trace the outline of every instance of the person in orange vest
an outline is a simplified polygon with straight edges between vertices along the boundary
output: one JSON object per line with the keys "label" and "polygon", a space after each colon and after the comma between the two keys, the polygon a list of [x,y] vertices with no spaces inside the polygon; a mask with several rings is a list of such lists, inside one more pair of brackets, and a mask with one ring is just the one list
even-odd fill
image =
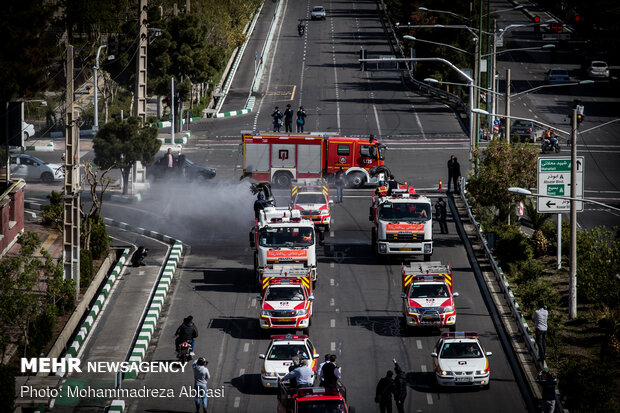
{"label": "person in orange vest", "polygon": [[379,184],[379,185],[376,190],[376,194],[381,197],[387,196],[388,191],[388,187],[386,185],[384,181],[380,181]]}

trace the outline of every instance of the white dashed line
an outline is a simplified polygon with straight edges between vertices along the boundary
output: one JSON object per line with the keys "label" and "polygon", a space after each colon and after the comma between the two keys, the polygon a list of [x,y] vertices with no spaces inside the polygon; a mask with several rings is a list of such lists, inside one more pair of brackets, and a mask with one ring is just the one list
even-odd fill
{"label": "white dashed line", "polygon": [[238,408],[240,404],[240,397],[235,397],[234,402],[234,408]]}
{"label": "white dashed line", "polygon": [[331,342],[330,347],[330,351],[332,351],[332,352],[336,350],[336,344],[335,342]]}
{"label": "white dashed line", "polygon": [[240,369],[239,374],[239,376],[243,376],[245,373],[245,369]]}
{"label": "white dashed line", "polygon": [[243,350],[244,352],[248,352],[249,350],[249,343],[245,343],[244,346]]}
{"label": "white dashed line", "polygon": [[330,306],[334,306],[335,304],[335,300],[336,299],[332,298],[330,300]]}
{"label": "white dashed line", "polygon": [[424,347],[422,347],[422,343],[421,340],[416,340],[416,345],[418,350],[420,350]]}
{"label": "white dashed line", "polygon": [[141,276],[145,274],[145,271],[143,270],[141,271],[140,272],[139,270],[138,275]]}
{"label": "white dashed line", "polygon": [[430,393],[427,393],[426,396],[427,400],[427,404],[432,405],[433,403],[432,397]]}
{"label": "white dashed line", "polygon": [[421,370],[424,374],[425,373],[427,372],[427,368],[426,365],[421,365]]}
{"label": "white dashed line", "polygon": [[251,302],[251,307],[255,307],[256,306],[256,302],[257,302],[256,298],[253,298]]}
{"label": "white dashed line", "polygon": [[330,268],[334,268],[335,267],[335,263],[331,262],[333,263],[330,263]]}
{"label": "white dashed line", "polygon": [[335,281],[332,277],[332,279],[330,279],[330,286],[334,286],[335,285]]}
{"label": "white dashed line", "polygon": [[335,235],[334,231],[330,231],[330,237],[332,237],[332,239]]}
{"label": "white dashed line", "polygon": [[330,326],[331,328],[335,328],[335,319],[331,319],[330,322]]}

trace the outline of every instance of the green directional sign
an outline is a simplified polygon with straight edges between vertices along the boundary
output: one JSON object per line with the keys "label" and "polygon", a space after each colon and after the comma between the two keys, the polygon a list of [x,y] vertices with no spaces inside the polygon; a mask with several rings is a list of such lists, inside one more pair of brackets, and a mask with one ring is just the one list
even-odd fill
{"label": "green directional sign", "polygon": [[571,172],[571,160],[563,159],[540,159],[540,172]]}
{"label": "green directional sign", "polygon": [[547,194],[545,195],[558,196],[564,196],[565,194],[565,185],[563,184],[554,185],[556,184],[552,185],[547,185]]}

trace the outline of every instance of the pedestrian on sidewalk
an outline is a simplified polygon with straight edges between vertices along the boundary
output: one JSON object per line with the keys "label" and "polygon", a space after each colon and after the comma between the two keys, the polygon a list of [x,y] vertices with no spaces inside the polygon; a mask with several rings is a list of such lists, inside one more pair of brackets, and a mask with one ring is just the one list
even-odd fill
{"label": "pedestrian on sidewalk", "polygon": [[272,112],[271,116],[273,119],[273,132],[280,132],[280,128],[282,123],[283,114],[282,113],[277,106],[276,106],[273,113]]}
{"label": "pedestrian on sidewalk", "polygon": [[446,204],[442,197],[439,197],[437,202],[435,204],[436,215],[436,219],[439,223],[441,234],[448,234],[447,221],[446,223],[447,217],[447,209]]}
{"label": "pedestrian on sidewalk", "polygon": [[535,332],[536,342],[538,349],[539,362],[544,363],[546,355],[546,337],[548,326],[548,312],[546,306],[542,300],[538,302],[538,309],[534,312],[533,317],[535,324]]}
{"label": "pedestrian on sidewalk", "polygon": [[304,106],[300,106],[298,111],[297,112],[297,122],[296,120],[297,126],[297,132],[299,133],[303,133],[304,131],[305,119],[307,115],[303,107]]}
{"label": "pedestrian on sidewalk", "polygon": [[288,133],[292,133],[292,121],[294,113],[292,109],[290,104],[287,104],[286,111],[285,109],[284,116],[285,132]]}
{"label": "pedestrian on sidewalk", "polygon": [[337,203],[342,203],[343,201],[343,195],[344,189],[346,182],[346,177],[344,172],[343,167],[340,167],[335,177],[335,181],[337,192]]}
{"label": "pedestrian on sidewalk", "polygon": [[380,413],[392,413],[392,395],[394,392],[394,387],[393,372],[390,370],[388,370],[385,377],[381,378],[377,384],[376,391],[375,402],[379,403]]}
{"label": "pedestrian on sidewalk", "polygon": [[196,409],[196,413],[200,413],[201,407],[203,413],[207,413],[207,383],[211,376],[207,367],[208,362],[204,357],[199,357],[192,365],[194,376],[194,388],[196,392],[195,403]]}
{"label": "pedestrian on sidewalk", "polygon": [[460,192],[460,180],[461,176],[460,165],[455,155],[452,155],[450,160],[449,160],[447,165],[448,167],[448,176],[449,174],[448,183],[448,187],[447,192],[450,193],[451,184],[453,184],[454,189],[454,193]]}
{"label": "pedestrian on sidewalk", "polygon": [[407,395],[407,383],[406,376],[404,372],[399,365],[395,358],[393,359],[394,367],[394,371],[396,375],[396,378],[394,382],[394,397],[398,413],[404,413],[404,402]]}

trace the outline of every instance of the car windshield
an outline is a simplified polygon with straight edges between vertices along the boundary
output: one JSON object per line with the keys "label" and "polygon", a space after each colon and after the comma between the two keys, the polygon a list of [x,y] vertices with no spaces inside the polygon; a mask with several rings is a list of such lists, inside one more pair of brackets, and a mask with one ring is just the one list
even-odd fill
{"label": "car windshield", "polygon": [[259,232],[259,245],[263,247],[306,247],[314,244],[314,233],[312,227],[282,227],[274,228],[268,227],[266,228],[262,228]]}
{"label": "car windshield", "polygon": [[325,204],[325,198],[323,194],[321,193],[301,193],[297,196],[296,203],[297,204]]}
{"label": "car windshield", "polygon": [[308,401],[298,400],[296,412],[301,413],[342,413],[346,412],[343,401],[339,400],[310,400]]}
{"label": "car windshield", "polygon": [[440,357],[444,359],[452,359],[475,358],[482,358],[483,354],[479,345],[477,342],[445,342],[441,351]]}
{"label": "car windshield", "polygon": [[267,291],[265,301],[304,301],[304,295],[301,287],[296,286],[294,287],[270,287]]}
{"label": "car windshield", "polygon": [[410,298],[445,298],[449,297],[448,291],[445,285],[437,284],[414,284],[411,290],[410,294]]}
{"label": "car windshield", "polygon": [[325,9],[321,6],[316,6],[313,8],[313,12],[323,12],[324,10]]}
{"label": "car windshield", "polygon": [[532,127],[532,123],[530,122],[518,120],[513,123],[513,128],[530,128]]}
{"label": "car windshield", "polygon": [[268,355],[267,359],[272,360],[292,360],[293,357],[298,357],[301,359],[310,359],[306,348],[304,344],[289,344],[285,345],[273,345]]}
{"label": "car windshield", "polygon": [[606,68],[607,66],[608,65],[604,62],[603,62],[595,61],[597,62],[592,62],[592,64],[591,66],[595,68]]}
{"label": "car windshield", "polygon": [[568,74],[567,70],[559,69],[553,69],[550,71],[550,75],[555,76],[568,76]]}
{"label": "car windshield", "polygon": [[379,219],[383,220],[404,221],[425,221],[430,219],[430,205],[423,203],[392,203],[388,202],[381,205],[379,209]]}

